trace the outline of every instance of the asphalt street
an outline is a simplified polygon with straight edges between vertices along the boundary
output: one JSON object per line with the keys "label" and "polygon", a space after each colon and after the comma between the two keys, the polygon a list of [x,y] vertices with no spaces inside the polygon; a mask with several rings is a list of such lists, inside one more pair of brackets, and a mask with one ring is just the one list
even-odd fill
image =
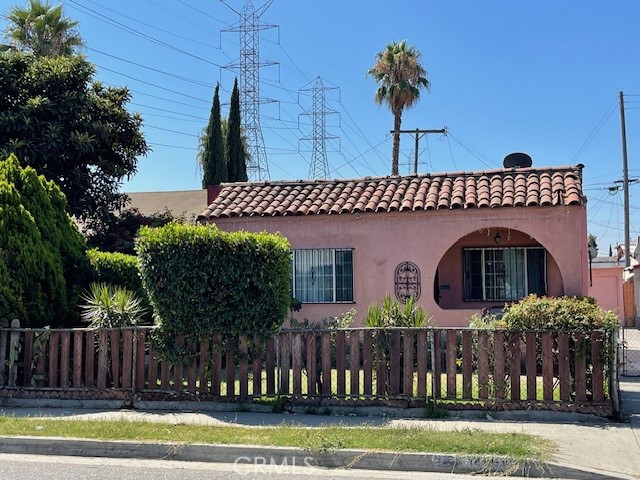
{"label": "asphalt street", "polygon": [[[234,464],[141,460],[114,459],[104,458],[0,454],[0,480],[28,479],[33,480],[138,480],[142,478],[158,480],[191,480],[210,479],[233,480],[264,479],[292,480],[302,478],[306,480],[333,480],[356,479],[385,480],[418,480],[422,479],[437,480],[477,480],[478,476],[469,475],[434,473],[373,471],[369,470],[330,470],[288,465],[258,465],[241,462]],[[517,478],[500,476],[501,480],[514,480]]]}

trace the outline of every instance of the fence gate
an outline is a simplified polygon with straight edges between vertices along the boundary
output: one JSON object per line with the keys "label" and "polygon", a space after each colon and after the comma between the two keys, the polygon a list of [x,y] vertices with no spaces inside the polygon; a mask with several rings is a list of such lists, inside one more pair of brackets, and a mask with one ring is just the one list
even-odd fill
{"label": "fence gate", "polygon": [[622,361],[622,376],[640,376],[640,328],[635,328],[625,327],[620,329],[622,354],[621,363]]}

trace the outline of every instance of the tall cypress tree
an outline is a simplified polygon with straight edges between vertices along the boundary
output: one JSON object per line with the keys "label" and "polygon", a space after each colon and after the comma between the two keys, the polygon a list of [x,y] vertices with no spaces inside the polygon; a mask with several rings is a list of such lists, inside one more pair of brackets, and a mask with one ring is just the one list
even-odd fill
{"label": "tall cypress tree", "polygon": [[242,137],[241,128],[240,103],[238,84],[236,78],[234,82],[234,86],[231,97],[226,144],[227,148],[228,170],[228,180],[231,182],[246,182],[248,179],[246,168],[246,159],[245,150]]}
{"label": "tall cypress tree", "polygon": [[228,181],[227,159],[225,155],[224,141],[222,132],[219,93],[219,85],[216,85],[213,102],[207,127],[205,129],[201,138],[198,156],[203,172],[202,186],[204,189],[208,185],[216,185]]}

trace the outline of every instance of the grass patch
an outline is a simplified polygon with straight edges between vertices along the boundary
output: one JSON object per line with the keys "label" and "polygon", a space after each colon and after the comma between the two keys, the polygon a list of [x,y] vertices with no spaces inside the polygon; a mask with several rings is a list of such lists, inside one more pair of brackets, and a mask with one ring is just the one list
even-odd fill
{"label": "grass patch", "polygon": [[445,432],[418,428],[349,427],[343,426],[309,428],[292,425],[283,425],[271,427],[204,426],[200,425],[169,424],[135,421],[100,421],[31,419],[8,417],[0,417],[0,435],[80,438],[110,440],[155,441],[166,441],[178,443],[234,444],[299,447],[318,452],[339,449],[359,449],[401,452],[418,452],[489,455],[503,455],[515,458],[547,460],[555,449],[553,443],[541,438],[524,434],[502,434],[471,430]]}

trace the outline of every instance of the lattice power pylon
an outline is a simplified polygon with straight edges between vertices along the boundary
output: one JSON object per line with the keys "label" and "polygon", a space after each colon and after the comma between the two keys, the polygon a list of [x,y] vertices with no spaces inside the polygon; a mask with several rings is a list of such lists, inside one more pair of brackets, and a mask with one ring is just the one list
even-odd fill
{"label": "lattice power pylon", "polygon": [[299,90],[299,97],[301,92],[311,92],[312,100],[311,108],[301,113],[311,118],[312,131],[311,135],[301,138],[302,141],[310,141],[312,144],[311,159],[309,173],[309,179],[326,179],[330,178],[330,171],[326,147],[327,141],[338,137],[327,134],[326,115],[338,113],[328,108],[327,101],[326,92],[330,90],[338,90],[336,86],[327,86],[321,77],[318,76],[315,80],[311,82]]}
{"label": "lattice power pylon", "polygon": [[260,105],[267,102],[260,97],[260,68],[267,66],[274,65],[275,62],[260,61],[259,48],[260,31],[277,27],[277,25],[266,24],[260,21],[261,16],[273,2],[273,0],[268,1],[258,9],[254,8],[252,1],[248,0],[240,11],[235,10],[222,0],[229,8],[239,15],[239,21],[222,32],[239,32],[240,40],[240,62],[224,66],[230,69],[239,70],[239,83],[242,129],[247,141],[250,157],[247,164],[247,173],[250,180],[261,181],[270,179],[267,156],[260,121]]}

